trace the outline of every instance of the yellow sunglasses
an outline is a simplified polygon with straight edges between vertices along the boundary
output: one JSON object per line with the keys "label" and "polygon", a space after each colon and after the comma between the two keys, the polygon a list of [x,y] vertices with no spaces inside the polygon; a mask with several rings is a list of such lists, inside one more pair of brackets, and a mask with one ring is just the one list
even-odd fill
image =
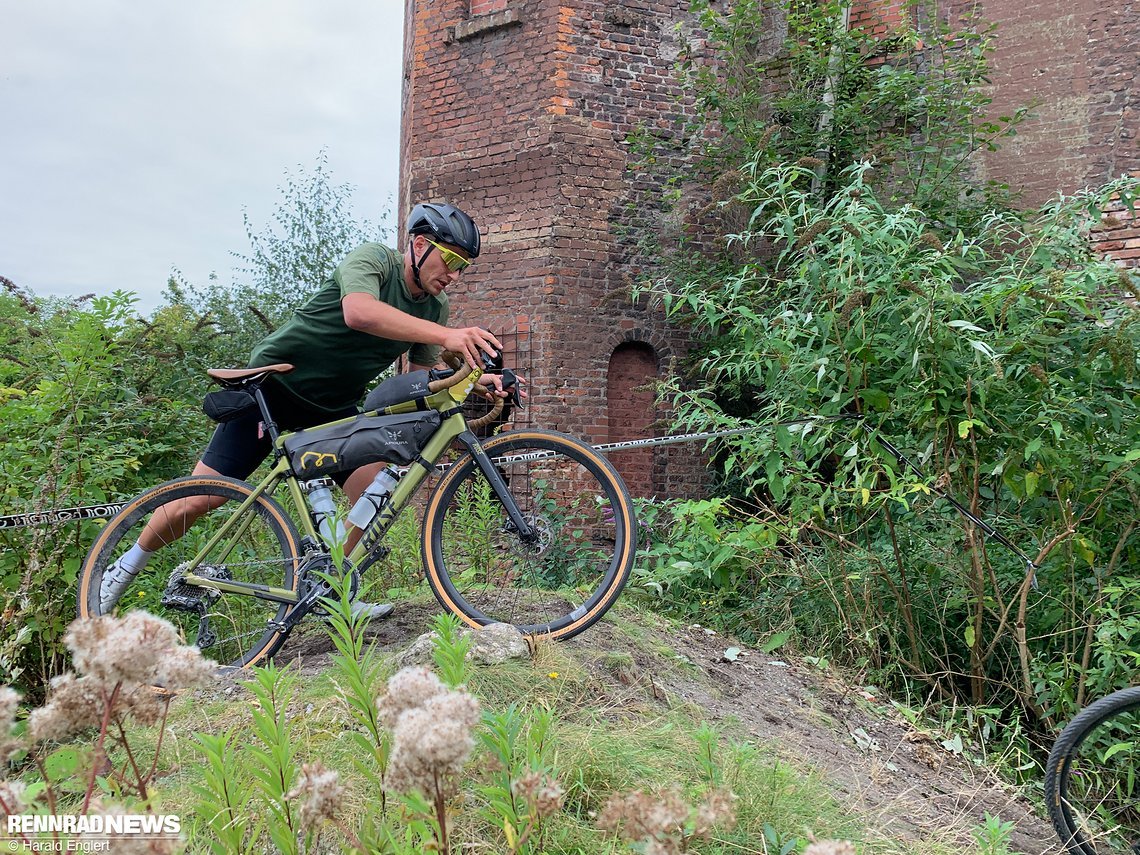
{"label": "yellow sunglasses", "polygon": [[455,252],[425,237],[425,240],[439,251],[446,266],[450,271],[457,272],[462,271],[471,265],[471,261],[464,258]]}

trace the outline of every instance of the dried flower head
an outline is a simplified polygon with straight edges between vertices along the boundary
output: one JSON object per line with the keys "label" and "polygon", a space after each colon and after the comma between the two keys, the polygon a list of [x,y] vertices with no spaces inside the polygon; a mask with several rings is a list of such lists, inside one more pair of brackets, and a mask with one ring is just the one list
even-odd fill
{"label": "dried flower head", "polygon": [[692,809],[675,787],[656,796],[648,794],[640,790],[625,794],[612,796],[603,808],[597,822],[601,829],[613,832],[630,841],[647,840],[658,840],[681,833]]}
{"label": "dried flower head", "polygon": [[343,788],[340,784],[338,773],[334,770],[329,770],[319,762],[303,764],[300,775],[296,784],[286,797],[289,801],[300,801],[300,820],[302,828],[309,830],[317,828],[323,822],[334,818],[343,794]]}
{"label": "dried flower head", "polygon": [[155,676],[155,684],[171,690],[182,689],[207,684],[214,679],[218,667],[216,662],[205,658],[196,646],[178,646],[171,649],[158,661]]}
{"label": "dried flower head", "polygon": [[475,745],[472,732],[481,717],[478,700],[464,691],[445,690],[428,698],[423,706],[405,710],[400,714],[392,731],[393,746],[386,782],[387,789],[398,792],[418,791],[433,795],[438,789],[446,798],[457,790],[457,777]]}
{"label": "dried flower head", "polygon": [[565,794],[558,781],[541,772],[531,771],[511,783],[512,794],[523,800],[534,815],[541,818],[549,816],[561,809]]}
{"label": "dried flower head", "polygon": [[710,791],[696,811],[694,825],[694,835],[708,841],[714,827],[719,827],[725,830],[730,830],[736,825],[736,815],[735,804],[737,797],[728,790],[719,789]]}
{"label": "dried flower head", "polygon": [[919,237],[919,242],[926,245],[937,252],[941,252],[945,251],[945,246],[936,234],[930,231],[926,231]]}
{"label": "dried flower head", "polygon": [[16,691],[4,685],[0,690],[0,739],[6,737],[10,732],[14,724],[20,696]]}
{"label": "dried flower head", "polygon": [[827,840],[812,842],[804,851],[803,855],[856,855],[856,850],[853,844],[849,841]]}
{"label": "dried flower head", "polygon": [[708,793],[701,805],[694,810],[677,788],[672,788],[656,795],[649,795],[641,791],[612,797],[603,809],[598,820],[599,827],[612,832],[629,841],[642,841],[645,845],[644,851],[668,855],[672,853],[690,851],[690,843],[695,839],[710,840],[714,827],[732,828],[736,821],[734,804],[736,797],[726,790],[715,790]]}
{"label": "dried flower head", "polygon": [[152,685],[160,682],[168,688],[177,689],[201,684],[212,675],[216,666],[202,659],[198,649],[181,645],[177,630],[167,621],[142,611],[133,611],[122,617],[105,616],[74,621],[63,639],[71,652],[76,670],[85,676],[113,685],[120,682]]}
{"label": "dried flower head", "polygon": [[29,736],[36,742],[49,739],[62,739],[75,732],[97,726],[101,720],[103,710],[111,698],[111,690],[102,682],[86,677],[80,677],[67,673],[55,678],[51,682],[47,702],[43,707],[33,710],[29,717]]}
{"label": "dried flower head", "polygon": [[400,715],[405,711],[423,706],[432,697],[445,691],[445,687],[436,675],[425,667],[408,667],[402,669],[389,679],[387,686],[387,693],[378,700],[378,711],[383,722],[390,728],[394,727]]}
{"label": "dried flower head", "polygon": [[22,782],[10,780],[0,780],[0,819],[10,815],[18,815],[24,813],[27,806],[24,800],[26,786]]}
{"label": "dried flower head", "polygon": [[850,293],[840,308],[840,318],[845,324],[850,318],[850,317],[855,310],[870,305],[873,296],[863,289],[857,289]]}
{"label": "dried flower head", "polygon": [[1140,284],[1128,270],[1122,268],[1118,270],[1118,279],[1121,286],[1131,294],[1133,298],[1140,300]]}
{"label": "dried flower head", "polygon": [[796,242],[796,248],[802,248],[809,245],[818,237],[829,230],[833,224],[831,220],[827,218],[821,218],[806,229],[801,233]]}
{"label": "dried flower head", "polygon": [[11,737],[11,733],[15,722],[20,696],[17,692],[9,687],[0,687],[0,766],[2,766],[8,757],[19,745],[19,741]]}

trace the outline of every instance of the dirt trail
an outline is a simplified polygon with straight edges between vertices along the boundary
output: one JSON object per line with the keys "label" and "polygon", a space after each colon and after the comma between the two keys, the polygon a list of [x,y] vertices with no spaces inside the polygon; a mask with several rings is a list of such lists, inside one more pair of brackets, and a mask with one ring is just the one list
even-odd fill
{"label": "dirt trail", "polygon": [[[931,840],[976,851],[972,833],[988,813],[1015,824],[1011,850],[1026,855],[1060,855],[1061,849],[1049,823],[991,773],[944,749],[940,740],[915,728],[885,702],[865,703],[857,690],[798,660],[747,649],[729,638],[695,627],[649,626],[637,619],[635,641],[613,622],[627,620],[626,614],[607,619],[565,645],[609,697],[627,702],[664,705],[683,703],[695,705],[727,735],[761,742],[799,767],[817,769],[839,803],[863,817],[868,828],[885,840]],[[423,632],[435,610],[424,605],[405,605],[389,619],[373,626],[371,634],[382,648],[399,651]],[[280,656],[281,660],[300,658],[305,669],[323,668],[331,644],[319,633],[290,643]],[[731,645],[742,649],[736,661],[725,660],[724,653]]]}

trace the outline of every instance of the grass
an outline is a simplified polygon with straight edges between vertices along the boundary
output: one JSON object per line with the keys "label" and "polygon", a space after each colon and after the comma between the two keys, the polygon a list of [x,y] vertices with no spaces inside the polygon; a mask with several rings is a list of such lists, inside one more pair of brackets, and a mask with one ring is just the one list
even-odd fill
{"label": "grass", "polygon": [[[736,794],[737,826],[689,850],[704,853],[778,852],[779,843],[798,840],[797,852],[810,837],[876,840],[873,828],[833,799],[824,778],[783,758],[777,746],[737,740],[727,731],[713,736],[712,764],[702,761],[703,710],[693,702],[668,696],[661,687],[663,677],[697,679],[697,670],[659,640],[660,617],[625,606],[595,630],[599,648],[590,647],[590,637],[570,644],[539,643],[530,659],[472,669],[468,685],[486,712],[551,710],[551,761],[566,795],[562,809],[548,820],[544,853],[594,853],[635,851],[597,828],[596,819],[609,797],[639,789],[650,793],[678,786],[689,801],[697,805],[715,780]],[[320,668],[309,662],[282,710],[297,765],[315,760],[338,772],[345,792],[339,806],[339,817],[352,829],[379,812],[374,765],[362,757],[353,722],[342,696],[342,676],[333,668]],[[235,735],[231,747],[247,760],[252,746],[254,698],[238,678],[176,698],[172,706],[154,788],[157,803],[182,814],[191,852],[205,851],[209,831],[190,813],[203,780],[202,759],[196,747],[196,733]],[[451,807],[452,841],[463,841],[466,851],[508,852],[503,831],[482,812],[496,772],[485,748],[478,748],[465,769],[462,792]],[[937,842],[908,845],[877,842],[860,844],[861,853],[942,853]],[[156,730],[135,727],[129,734],[140,755],[153,751]],[[394,650],[381,652],[377,694],[396,667]],[[340,851],[345,838],[327,828],[320,837],[321,851]],[[239,762],[237,775],[248,775],[247,763]],[[249,788],[249,778],[237,784]]]}

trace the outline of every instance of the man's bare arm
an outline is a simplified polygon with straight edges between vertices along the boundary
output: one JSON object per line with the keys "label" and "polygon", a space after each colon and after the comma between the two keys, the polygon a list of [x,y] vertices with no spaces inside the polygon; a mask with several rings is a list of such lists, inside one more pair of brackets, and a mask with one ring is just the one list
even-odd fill
{"label": "man's bare arm", "polygon": [[380,337],[398,341],[408,341],[431,345],[438,345],[465,355],[472,365],[478,364],[480,350],[492,356],[502,347],[498,340],[487,331],[477,327],[451,328],[410,315],[378,300],[369,294],[351,293],[342,298],[341,303],[346,325],[350,328]]}

